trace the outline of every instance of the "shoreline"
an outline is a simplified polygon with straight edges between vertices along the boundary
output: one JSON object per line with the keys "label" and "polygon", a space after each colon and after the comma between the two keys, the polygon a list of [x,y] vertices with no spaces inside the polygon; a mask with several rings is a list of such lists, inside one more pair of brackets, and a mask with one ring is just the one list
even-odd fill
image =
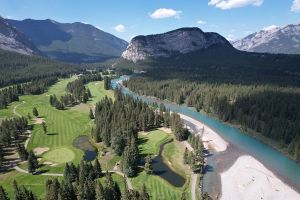
{"label": "shoreline", "polygon": [[[215,176],[209,177],[214,179],[211,193],[213,199],[279,199],[283,197],[287,197],[292,200],[295,199],[300,199],[300,187],[292,184],[283,177],[277,174],[275,169],[264,165],[258,160],[254,158],[254,156],[247,154],[233,144],[227,142],[215,131],[201,122],[187,116],[180,114],[181,117],[187,126],[193,125],[195,127],[188,127],[195,133],[201,135],[201,129],[204,127],[208,135],[205,140],[210,139],[209,143],[215,151],[211,152],[216,155],[212,158],[215,164]],[[262,193],[255,192],[257,189]],[[253,182],[255,184],[245,184]],[[252,198],[248,197],[252,194]],[[253,194],[259,195],[257,197]],[[251,165],[252,168],[248,167]],[[209,147],[208,145],[204,147]]]}

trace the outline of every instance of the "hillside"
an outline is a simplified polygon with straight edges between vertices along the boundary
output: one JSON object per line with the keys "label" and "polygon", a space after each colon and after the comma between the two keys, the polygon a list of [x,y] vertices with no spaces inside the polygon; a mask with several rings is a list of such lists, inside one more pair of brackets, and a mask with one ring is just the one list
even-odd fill
{"label": "hillside", "polygon": [[27,55],[42,55],[42,54],[31,41],[27,37],[12,26],[4,19],[0,17],[0,49],[11,51]]}
{"label": "hillside", "polygon": [[71,73],[75,73],[79,70],[77,66],[51,60],[47,58],[35,56],[29,56],[16,53],[8,51],[0,50],[0,87],[1,87],[18,83],[28,82],[34,79],[51,76],[53,75],[58,76],[65,76]]}
{"label": "hillside", "polygon": [[280,53],[287,54],[300,54],[300,24],[293,24],[279,27],[273,26],[252,34],[240,40],[236,41],[232,43],[234,47],[240,50],[252,52],[274,53],[276,54]]}
{"label": "hillside", "polygon": [[35,45],[44,53],[49,57],[52,58],[68,62],[83,63],[91,63],[104,61],[108,59],[119,57],[125,49],[127,45],[127,42],[103,31],[102,31],[91,25],[77,22],[73,23],[60,23],[49,19],[45,20],[39,20],[27,19],[22,21],[14,20],[7,20],[19,30],[32,40]]}

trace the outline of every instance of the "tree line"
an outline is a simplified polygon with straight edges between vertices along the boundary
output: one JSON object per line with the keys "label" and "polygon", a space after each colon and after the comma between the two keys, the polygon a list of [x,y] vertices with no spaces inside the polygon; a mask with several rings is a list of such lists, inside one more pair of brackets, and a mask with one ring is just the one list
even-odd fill
{"label": "tree line", "polygon": [[[124,188],[122,194],[119,184],[113,180],[111,173],[107,172],[103,173],[99,162],[96,158],[94,164],[82,160],[79,165],[75,166],[74,163],[66,163],[63,180],[59,181],[58,179],[48,179],[45,184],[45,199],[48,200],[75,200],[73,199],[83,200],[150,200],[150,195],[144,184],[142,188],[143,190],[139,191],[128,189],[126,180],[124,177]],[[33,194],[34,193],[23,186],[19,187],[15,180],[13,183],[14,193],[14,198],[17,200],[38,200],[37,196]],[[8,195],[2,186],[0,186],[0,200],[9,200]],[[100,181],[101,177],[104,181]]]}
{"label": "tree line", "polygon": [[63,110],[68,106],[73,106],[79,103],[86,103],[92,96],[92,95],[89,89],[85,87],[85,84],[95,81],[101,81],[102,77],[100,73],[96,74],[90,73],[81,75],[78,79],[77,79],[68,83],[66,87],[66,94],[62,96],[61,96],[59,100],[56,95],[50,95],[50,104],[54,107],[59,110]]}
{"label": "tree line", "polygon": [[5,119],[1,122],[0,127],[0,169],[2,169],[7,164],[4,159],[5,153],[4,149],[12,145],[15,146],[21,158],[25,158],[26,161],[27,157],[27,151],[25,154],[24,150],[26,151],[23,144],[22,143],[25,130],[28,128],[28,122],[26,118],[22,117],[16,117],[18,118]]}
{"label": "tree line", "polygon": [[70,74],[74,73],[79,72],[80,68],[76,65],[67,64],[62,62],[56,61],[43,57],[33,56],[29,56],[16,53],[8,51],[0,50],[0,87],[2,87],[10,85],[14,85],[27,82],[31,82],[37,79],[43,79],[49,77],[66,77]]}
{"label": "tree line", "polygon": [[163,74],[161,78],[159,74],[153,79],[154,74],[150,73],[143,76],[133,77],[128,81],[124,82],[125,86],[141,95],[155,96],[161,99],[166,99],[179,104],[184,104],[195,107],[198,111],[202,111],[217,116],[220,120],[241,125],[243,130],[247,132],[255,131],[259,134],[276,142],[280,149],[284,150],[295,160],[300,161],[300,106],[299,102],[300,96],[300,91],[298,87],[281,87],[274,85],[240,85],[225,83],[211,83],[203,81],[190,81],[187,75],[185,80],[172,78],[172,73],[170,73],[170,79],[166,80],[167,75]]}
{"label": "tree line", "polygon": [[21,84],[16,84],[18,85],[8,87],[1,90],[0,91],[0,109],[4,109],[11,103],[15,101],[19,101],[19,96],[24,95],[38,95],[44,93],[49,87],[57,82],[58,78],[56,77],[46,77],[48,78],[43,78],[32,80],[32,82]]}

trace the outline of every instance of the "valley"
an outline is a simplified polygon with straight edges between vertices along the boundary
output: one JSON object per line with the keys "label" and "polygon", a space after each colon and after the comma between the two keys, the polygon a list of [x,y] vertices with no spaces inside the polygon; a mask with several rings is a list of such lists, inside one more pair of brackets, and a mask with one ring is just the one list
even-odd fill
{"label": "valley", "polygon": [[124,3],[120,0],[108,1],[61,1],[51,0],[37,1],[3,0],[0,4],[0,200],[283,200],[300,200],[300,26],[299,22],[300,0],[271,2],[263,0],[212,0],[202,1],[192,0],[187,3],[179,0],[141,2],[137,0]]}

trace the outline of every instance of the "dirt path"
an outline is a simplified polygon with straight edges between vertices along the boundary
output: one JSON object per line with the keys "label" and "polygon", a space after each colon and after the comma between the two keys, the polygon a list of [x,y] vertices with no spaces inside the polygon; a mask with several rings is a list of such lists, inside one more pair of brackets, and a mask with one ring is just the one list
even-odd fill
{"label": "dirt path", "polygon": [[23,102],[17,105],[13,108],[13,113],[19,117],[21,117],[23,116],[16,111],[17,107],[25,103],[25,101],[21,101]]}
{"label": "dirt path", "polygon": [[[198,174],[192,173],[191,176],[191,198],[192,200],[196,200],[196,194],[197,184],[197,180]],[[182,142],[189,151],[194,151],[193,147],[186,141],[184,141]]]}

